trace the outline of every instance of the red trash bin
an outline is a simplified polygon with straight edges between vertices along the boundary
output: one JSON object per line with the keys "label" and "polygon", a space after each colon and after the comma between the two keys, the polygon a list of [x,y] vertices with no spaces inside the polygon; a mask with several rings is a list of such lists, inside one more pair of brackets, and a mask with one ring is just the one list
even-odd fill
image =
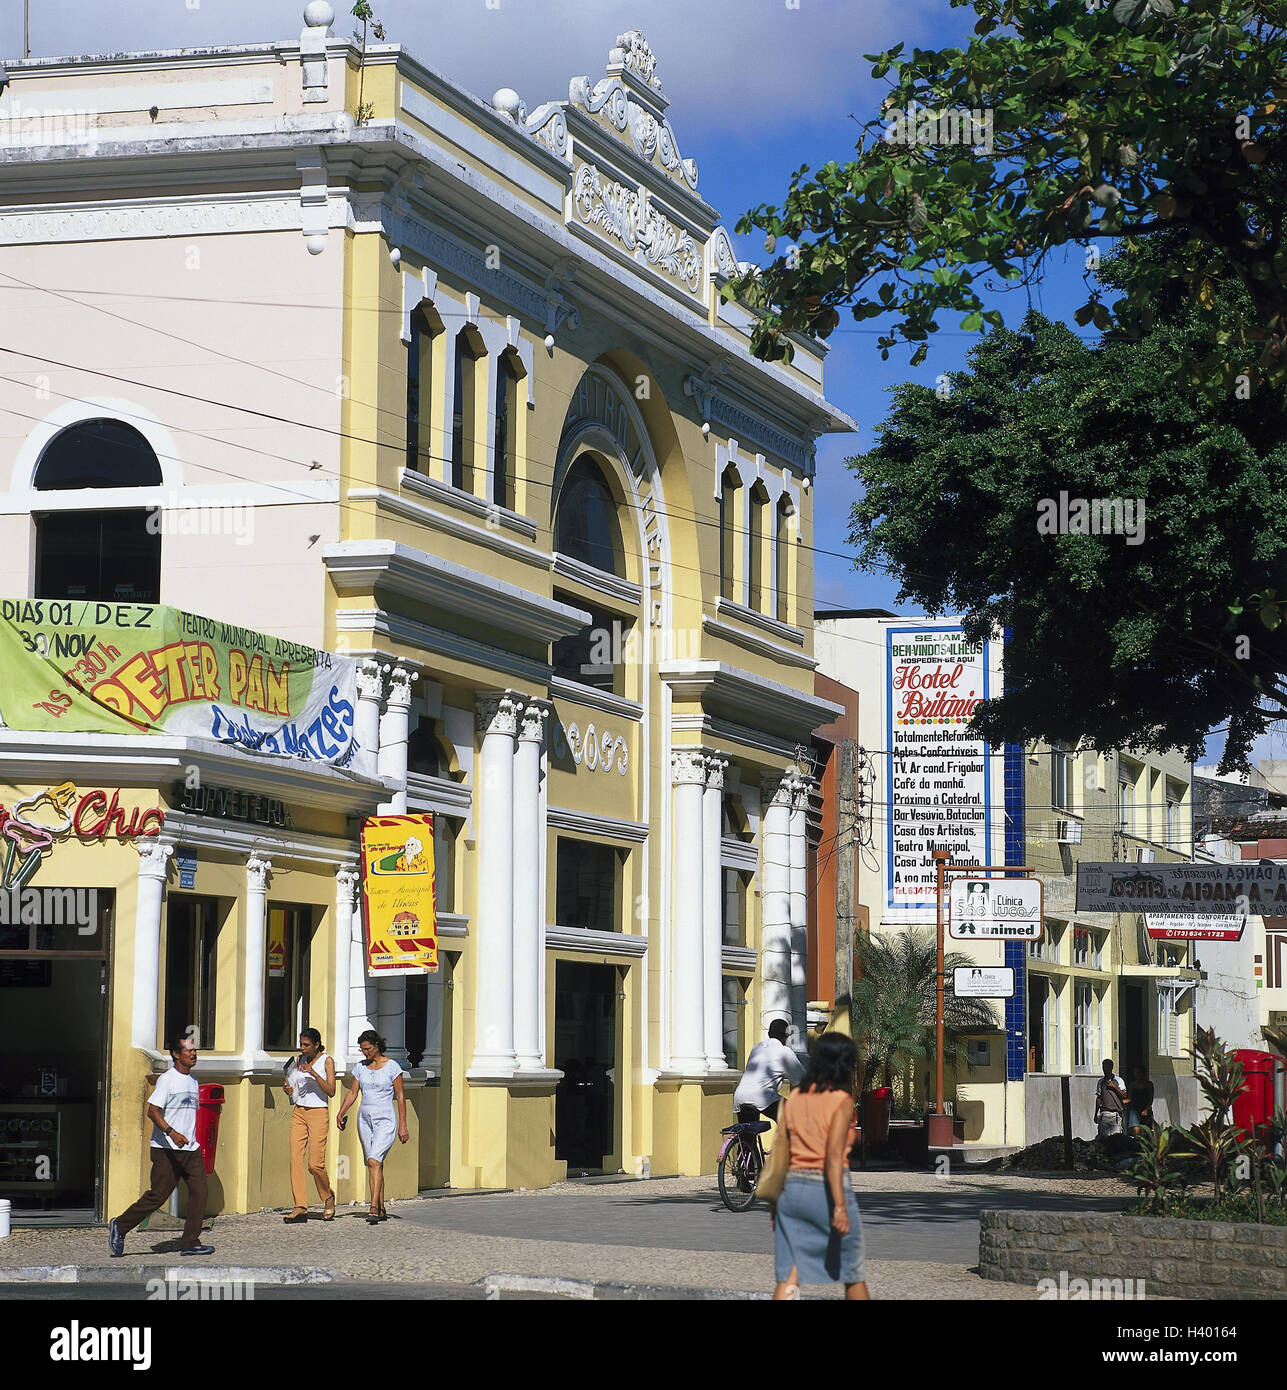
{"label": "red trash bin", "polygon": [[883,1144],[888,1141],[890,1112],[892,1103],[892,1088],[882,1086],[867,1092],[864,1097],[862,1122],[867,1138],[867,1144],[872,1147]]}
{"label": "red trash bin", "polygon": [[1275,1108],[1276,1075],[1284,1066],[1282,1059],[1266,1052],[1244,1049],[1231,1053],[1243,1066],[1244,1088],[1233,1101],[1233,1125],[1245,1134],[1259,1138],[1271,1127]]}
{"label": "red trash bin", "polygon": [[212,1083],[199,1084],[199,1102],[194,1136],[203,1154],[203,1165],[207,1175],[214,1172],[220,1114],[224,1099],[224,1086]]}

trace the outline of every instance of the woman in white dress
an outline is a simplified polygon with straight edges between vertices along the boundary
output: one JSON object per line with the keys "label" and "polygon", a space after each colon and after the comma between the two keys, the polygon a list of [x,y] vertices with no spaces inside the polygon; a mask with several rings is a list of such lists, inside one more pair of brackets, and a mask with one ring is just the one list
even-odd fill
{"label": "woman in white dress", "polygon": [[[409,1139],[406,1118],[406,1104],[400,1064],[385,1055],[386,1041],[373,1030],[365,1030],[357,1040],[365,1061],[355,1069],[354,1076],[337,1116],[337,1129],[344,1130],[346,1113],[361,1093],[358,1127],[368,1170],[371,1206],[367,1220],[371,1224],[385,1220],[383,1162],[396,1137],[404,1145]],[[395,1101],[397,1108],[396,1125],[394,1110]]]}

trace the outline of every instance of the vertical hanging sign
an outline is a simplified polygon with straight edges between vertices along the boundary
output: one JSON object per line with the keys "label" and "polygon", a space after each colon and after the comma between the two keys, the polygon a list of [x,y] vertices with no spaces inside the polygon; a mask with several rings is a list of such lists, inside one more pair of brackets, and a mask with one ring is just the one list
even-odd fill
{"label": "vertical hanging sign", "polygon": [[368,818],[361,830],[363,919],[365,927],[368,975],[374,976],[438,971],[436,927],[435,867],[433,853],[433,817],[429,813]]}

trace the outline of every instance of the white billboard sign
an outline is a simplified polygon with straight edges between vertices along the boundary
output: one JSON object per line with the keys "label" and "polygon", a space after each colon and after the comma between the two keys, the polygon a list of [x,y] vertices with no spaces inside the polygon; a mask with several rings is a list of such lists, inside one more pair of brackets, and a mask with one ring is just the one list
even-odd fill
{"label": "white billboard sign", "polygon": [[953,993],[960,998],[1010,999],[1015,994],[1015,972],[1013,967],[993,967],[967,966],[955,968],[953,972]]}
{"label": "white billboard sign", "polygon": [[921,624],[885,628],[886,804],[886,910],[933,909],[937,895],[933,849],[947,849],[954,863],[987,865],[1002,841],[993,824],[993,785],[992,764],[1001,762],[967,726],[978,704],[992,695],[990,664],[999,667],[998,655],[988,651],[998,643],[967,643],[960,624]]}
{"label": "white billboard sign", "polygon": [[1043,926],[1042,881],[1034,878],[979,878],[957,877],[949,880],[949,935],[958,940],[989,938],[1033,940],[1041,939]]}

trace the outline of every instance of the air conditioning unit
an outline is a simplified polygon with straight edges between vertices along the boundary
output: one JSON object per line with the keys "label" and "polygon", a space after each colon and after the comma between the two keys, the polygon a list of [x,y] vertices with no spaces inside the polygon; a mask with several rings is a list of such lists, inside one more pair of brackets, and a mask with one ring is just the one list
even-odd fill
{"label": "air conditioning unit", "polygon": [[1055,820],[1055,838],[1058,843],[1065,844],[1080,844],[1082,840],[1082,821],[1070,817]]}

